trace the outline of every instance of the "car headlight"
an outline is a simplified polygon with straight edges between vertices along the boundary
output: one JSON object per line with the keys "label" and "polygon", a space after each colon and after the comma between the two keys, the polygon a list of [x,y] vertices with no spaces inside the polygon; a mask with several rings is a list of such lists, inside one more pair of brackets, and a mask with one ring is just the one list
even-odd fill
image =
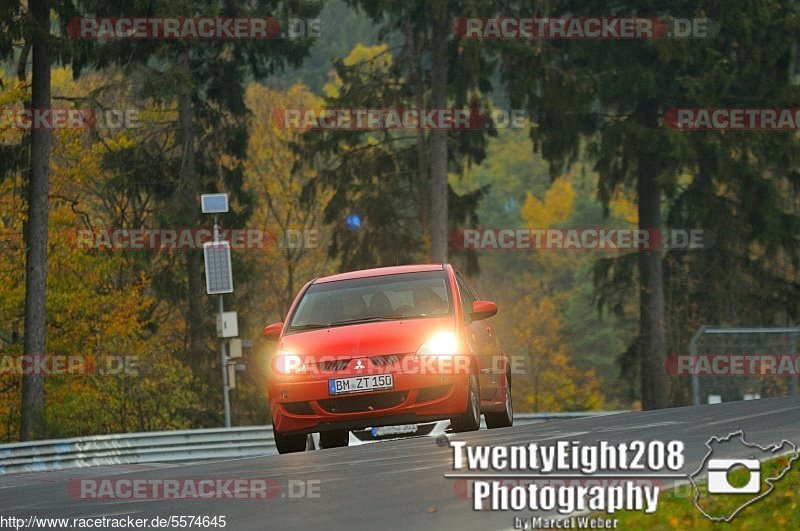
{"label": "car headlight", "polygon": [[455,332],[451,331],[443,331],[437,333],[419,347],[417,354],[418,356],[431,355],[455,355],[459,353],[459,344]]}
{"label": "car headlight", "polygon": [[278,373],[285,374],[302,374],[308,371],[307,370],[302,358],[298,355],[291,352],[280,350],[273,360],[273,366]]}

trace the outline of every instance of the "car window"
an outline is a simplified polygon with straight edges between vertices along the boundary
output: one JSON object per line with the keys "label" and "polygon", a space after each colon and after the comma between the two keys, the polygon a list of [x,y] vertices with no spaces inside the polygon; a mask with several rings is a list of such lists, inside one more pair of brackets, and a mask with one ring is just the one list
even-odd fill
{"label": "car window", "polygon": [[473,290],[466,284],[460,273],[456,273],[456,278],[461,296],[462,309],[466,318],[468,318],[469,314],[472,310],[472,304],[477,300],[477,297]]}
{"label": "car window", "polygon": [[291,320],[290,329],[317,325],[324,326],[340,324],[358,320],[419,318],[448,315],[452,315],[452,305],[444,271],[409,273],[337,281],[311,285],[304,294]]}

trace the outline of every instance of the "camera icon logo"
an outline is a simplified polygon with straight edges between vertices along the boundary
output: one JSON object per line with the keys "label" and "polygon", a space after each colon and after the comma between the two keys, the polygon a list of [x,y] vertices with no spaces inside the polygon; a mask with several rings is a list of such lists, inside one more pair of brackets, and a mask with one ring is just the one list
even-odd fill
{"label": "camera icon logo", "polygon": [[[755,459],[709,459],[708,464],[708,492],[712,494],[754,494],[759,492],[761,487],[761,477],[760,462]],[[747,484],[737,487],[731,484],[728,478],[728,474],[733,468],[742,466],[749,470],[750,476]]]}
{"label": "camera icon logo", "polygon": [[[695,506],[705,517],[714,522],[729,522],[744,508],[764,498],[774,491],[776,483],[782,479],[792,468],[794,461],[800,459],[800,453],[794,443],[785,439],[778,443],[764,446],[746,441],[742,430],[738,430],[723,437],[712,436],[706,443],[707,452],[696,471],[688,476],[694,491],[693,501]],[[725,456],[746,454],[748,458],[718,458],[713,456]],[[773,460],[771,465],[763,470],[761,463],[768,460]]]}

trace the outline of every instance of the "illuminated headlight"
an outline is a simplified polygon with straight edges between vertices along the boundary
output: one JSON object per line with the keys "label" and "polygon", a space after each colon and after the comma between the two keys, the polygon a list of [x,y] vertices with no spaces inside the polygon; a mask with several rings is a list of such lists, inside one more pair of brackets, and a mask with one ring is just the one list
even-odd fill
{"label": "illuminated headlight", "polygon": [[285,374],[301,374],[307,371],[306,367],[301,357],[291,352],[280,350],[273,360],[273,366],[278,373]]}
{"label": "illuminated headlight", "polygon": [[417,356],[436,355],[455,355],[459,353],[459,344],[455,332],[451,331],[445,331],[437,333],[419,347],[417,352]]}

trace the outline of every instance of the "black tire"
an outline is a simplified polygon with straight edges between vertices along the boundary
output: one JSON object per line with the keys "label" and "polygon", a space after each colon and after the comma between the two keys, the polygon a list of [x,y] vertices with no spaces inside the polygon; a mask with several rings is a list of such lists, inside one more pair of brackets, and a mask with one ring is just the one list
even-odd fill
{"label": "black tire", "polygon": [[460,432],[477,431],[480,427],[480,393],[476,376],[471,373],[469,383],[469,392],[466,410],[463,414],[450,420],[451,426],[453,432]]}
{"label": "black tire", "polygon": [[278,450],[279,454],[284,454],[302,452],[306,450],[307,438],[307,434],[280,434],[274,431],[274,438],[277,450]]}
{"label": "black tire", "polygon": [[498,428],[509,427],[513,425],[513,408],[511,392],[511,382],[510,375],[506,374],[506,386],[507,392],[505,410],[502,412],[490,412],[484,413],[484,416],[487,427],[491,429]]}
{"label": "black tire", "polygon": [[349,430],[333,430],[331,431],[320,432],[320,447],[324,449],[329,448],[345,447],[348,446],[349,440]]}

